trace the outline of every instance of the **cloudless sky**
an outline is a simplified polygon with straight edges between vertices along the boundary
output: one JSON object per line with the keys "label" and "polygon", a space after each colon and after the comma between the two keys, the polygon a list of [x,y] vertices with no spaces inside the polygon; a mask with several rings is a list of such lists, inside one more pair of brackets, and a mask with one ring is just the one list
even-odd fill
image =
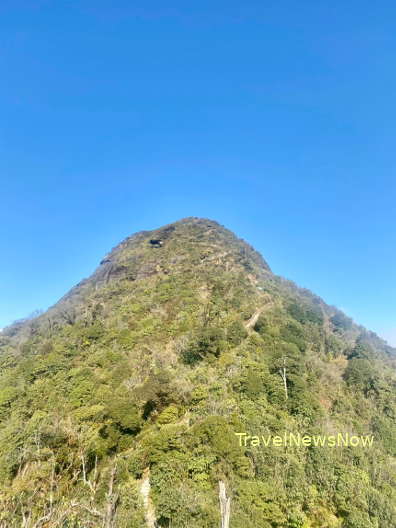
{"label": "cloudless sky", "polygon": [[0,5],[0,229],[2,247],[0,263],[0,328],[38,308],[46,309],[82,278],[91,274],[104,254],[125,237],[141,229],[152,229],[189,215],[215,219],[258,248],[275,272],[307,287],[396,345],[396,104],[396,3],[389,1],[245,1],[137,2],[114,0],[1,0]]}

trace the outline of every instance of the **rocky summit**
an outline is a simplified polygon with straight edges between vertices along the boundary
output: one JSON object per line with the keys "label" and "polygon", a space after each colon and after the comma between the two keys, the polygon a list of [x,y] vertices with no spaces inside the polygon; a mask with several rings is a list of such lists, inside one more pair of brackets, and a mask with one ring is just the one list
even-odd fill
{"label": "rocky summit", "polygon": [[0,528],[219,528],[394,528],[396,524],[396,463],[395,349],[314,294],[274,274],[259,252],[212,219],[188,218],[152,231],[142,231],[127,238],[106,255],[90,278],[84,279],[44,314],[10,325],[0,335]]}

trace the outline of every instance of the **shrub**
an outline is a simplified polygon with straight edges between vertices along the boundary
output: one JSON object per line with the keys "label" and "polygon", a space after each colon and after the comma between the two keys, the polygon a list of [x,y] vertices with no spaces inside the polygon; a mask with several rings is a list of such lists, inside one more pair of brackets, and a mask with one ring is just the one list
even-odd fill
{"label": "shrub", "polygon": [[189,364],[193,364],[203,359],[210,357],[219,357],[221,351],[225,350],[227,345],[225,339],[225,334],[223,329],[216,327],[208,327],[202,329],[196,333],[187,347],[182,353],[182,358],[185,363]]}

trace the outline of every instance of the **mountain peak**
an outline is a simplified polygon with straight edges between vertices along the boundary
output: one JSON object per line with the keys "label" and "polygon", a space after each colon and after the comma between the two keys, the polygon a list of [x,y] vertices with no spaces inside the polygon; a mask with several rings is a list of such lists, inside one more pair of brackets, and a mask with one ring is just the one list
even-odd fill
{"label": "mountain peak", "polygon": [[90,291],[106,287],[109,283],[123,281],[136,282],[151,277],[193,272],[197,274],[217,273],[221,271],[246,273],[253,282],[271,273],[269,265],[253,247],[216,221],[204,218],[188,217],[152,230],[138,232],[126,238],[111,250],[101,261],[99,266],[89,278],[83,280],[63,297],[54,307],[57,310],[66,304],[83,303]]}
{"label": "mountain peak", "polygon": [[194,266],[197,271],[206,267],[211,263],[221,268],[234,269],[239,268],[258,276],[271,271],[267,263],[259,253],[249,244],[235,235],[216,221],[204,218],[188,217],[150,231],[140,231],[128,237],[111,250],[102,260],[99,267],[89,279],[84,280],[81,284],[94,283],[96,288],[107,283],[111,280],[125,278],[132,280],[138,280],[157,273],[184,272]]}
{"label": "mountain peak", "polygon": [[[4,527],[41,526],[44,521],[49,528],[105,525],[117,528],[150,526],[203,528],[220,525],[219,486],[226,504],[231,497],[231,523],[232,527],[393,528],[396,524],[394,481],[389,471],[394,455],[394,371],[389,346],[313,294],[273,274],[263,258],[248,244],[213,220],[191,217],[148,231],[141,231],[125,239],[106,255],[93,275],[80,283],[46,313],[0,335],[0,517]],[[375,435],[374,449],[331,449],[309,446],[259,447],[261,438],[282,438],[287,434],[312,438],[335,438],[338,434]],[[236,434],[259,440],[242,444]]]}

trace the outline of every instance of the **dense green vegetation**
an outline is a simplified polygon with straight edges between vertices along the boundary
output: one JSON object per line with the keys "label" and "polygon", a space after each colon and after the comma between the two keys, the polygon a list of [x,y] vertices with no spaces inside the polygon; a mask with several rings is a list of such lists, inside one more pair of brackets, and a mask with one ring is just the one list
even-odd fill
{"label": "dense green vegetation", "polygon": [[[218,481],[224,481],[231,499],[231,528],[394,528],[396,524],[396,424],[394,351],[378,338],[317,297],[272,274],[266,263],[252,248],[213,221],[188,218],[156,231],[139,233],[123,241],[104,260],[92,277],[79,284],[53,308],[32,320],[9,327],[0,336],[0,527],[51,528],[115,527],[128,528],[150,526],[149,514],[154,515],[159,528],[215,528],[219,527]],[[333,434],[338,431],[375,436],[373,447],[240,447],[235,432],[259,435],[292,433],[311,434]],[[151,486],[148,503],[144,499],[141,486],[148,481]],[[150,239],[162,240],[162,247],[150,245]]]}

